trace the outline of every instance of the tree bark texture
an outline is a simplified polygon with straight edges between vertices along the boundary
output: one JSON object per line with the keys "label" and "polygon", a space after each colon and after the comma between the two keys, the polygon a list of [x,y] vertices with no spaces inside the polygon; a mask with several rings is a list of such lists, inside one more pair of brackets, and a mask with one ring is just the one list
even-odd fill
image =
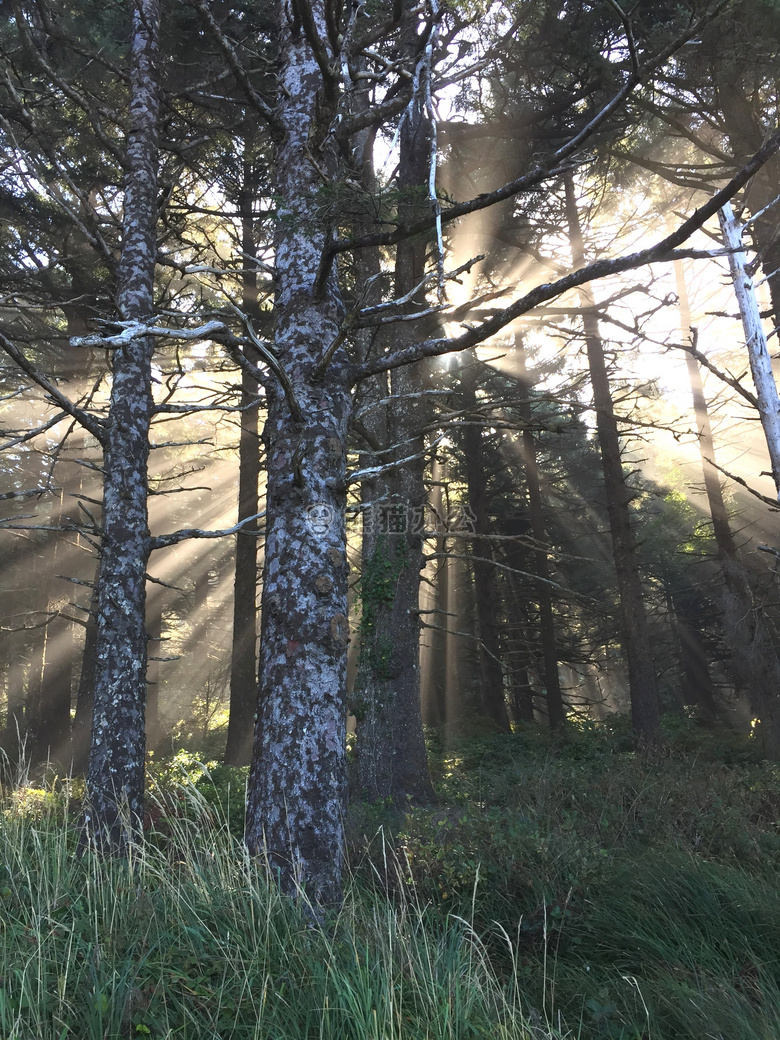
{"label": "tree bark texture", "polygon": [[[98,608],[92,731],[87,781],[85,835],[107,851],[121,853],[140,832],[143,809],[145,730],[144,721],[147,636],[145,625],[145,579],[150,548],[147,509],[147,467],[152,410],[151,371],[153,344],[151,337],[140,337],[115,351],[104,455],[103,532],[97,594]],[[118,311],[123,320],[151,318],[154,304],[153,289],[155,271],[159,95],[158,70],[159,0],[138,0],[134,13],[131,45],[129,127],[127,142],[122,246],[118,274]]]}
{"label": "tree bark texture", "polygon": [[[321,190],[335,174],[336,159],[328,132],[335,114],[335,101],[304,32],[286,3],[278,4],[279,101],[275,113],[279,128],[275,159],[275,193],[278,199],[275,245],[276,282],[274,352],[289,377],[289,387],[270,386],[264,435],[267,455],[267,514],[261,614],[259,697],[248,792],[246,842],[253,853],[266,856],[284,891],[294,895],[301,884],[316,905],[340,900],[345,790],[346,668],[349,637],[345,516],[346,450],[350,395],[346,356],[337,349],[321,379],[316,367],[338,334],[342,305],[333,273],[319,292],[315,287],[321,255],[331,229]],[[323,2],[308,5],[319,39],[327,39]]]}
{"label": "tree bark texture", "polygon": [[[629,507],[632,495],[623,475],[619,433],[614,414],[613,403],[593,294],[587,284],[579,290],[583,311],[583,325],[595,407],[607,506],[620,601],[623,643],[628,669],[633,729],[641,742],[654,743],[660,735],[659,706],[650,641]],[[574,188],[573,175],[568,171],[565,177],[567,223],[575,268],[585,264],[584,246]]]}

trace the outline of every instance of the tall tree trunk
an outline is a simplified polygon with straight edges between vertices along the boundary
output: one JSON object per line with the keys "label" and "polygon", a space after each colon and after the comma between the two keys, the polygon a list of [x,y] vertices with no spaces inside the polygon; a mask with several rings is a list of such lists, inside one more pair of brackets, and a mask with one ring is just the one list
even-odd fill
{"label": "tall tree trunk", "polygon": [[[614,414],[612,397],[592,291],[587,284],[580,289],[583,312],[582,317],[595,407],[607,506],[620,601],[623,643],[628,669],[633,729],[643,743],[654,743],[660,736],[659,706],[650,641],[629,507],[632,495],[626,484],[622,466],[619,432]],[[573,261],[577,268],[585,265],[584,245],[574,189],[573,173],[565,173],[566,211]]]}
{"label": "tall tree trunk", "polygon": [[[374,798],[392,797],[399,802],[431,802],[433,796],[423,732],[420,693],[420,628],[419,605],[420,577],[423,566],[423,533],[426,501],[424,441],[425,407],[407,396],[418,392],[426,380],[427,362],[391,372],[390,387],[393,400],[387,423],[387,437],[394,451],[382,460],[395,461],[415,454],[415,460],[393,468],[377,482],[375,492],[384,502],[378,509],[379,529],[372,534],[373,544],[363,582],[362,599],[365,623],[361,626],[361,663],[355,695],[361,700],[362,719],[358,723],[358,751],[361,784]],[[420,203],[415,194],[427,180],[430,151],[429,127],[422,102],[417,98],[407,111],[400,137],[399,178],[399,221],[411,223],[420,215]],[[416,238],[398,244],[395,263],[395,297],[407,296],[421,281],[425,271],[426,238]],[[414,342],[420,330],[406,322],[394,329],[394,346]],[[423,294],[409,304],[410,311],[420,307]]]}
{"label": "tall tree trunk", "polygon": [[530,393],[531,385],[528,377],[524,339],[521,333],[515,333],[515,349],[518,366],[518,379],[521,397],[519,411],[523,424],[523,466],[525,473],[531,531],[535,544],[534,557],[540,620],[540,635],[544,668],[549,728],[556,730],[564,724],[565,716],[558,667],[558,658],[549,574],[549,564],[546,546],[547,537],[536,448],[533,432],[533,416]]}
{"label": "tall tree trunk", "polygon": [[[775,761],[780,760],[780,663],[761,609],[755,602],[747,576],[738,556],[715,463],[714,444],[698,361],[686,350],[686,359],[693,400],[705,486],[719,558],[724,577],[723,611],[726,639],[732,654],[736,677],[747,681],[753,710],[760,721],[759,734],[767,757]],[[678,260],[675,265],[683,338],[693,346],[690,310],[682,265]]]}
{"label": "tall tree trunk", "polygon": [[[345,788],[346,672],[349,635],[345,514],[346,447],[351,395],[346,355],[340,348],[325,356],[338,333],[342,307],[334,271],[320,288],[316,283],[323,249],[332,231],[320,201],[322,188],[336,177],[337,165],[331,130],[337,97],[333,80],[326,81],[306,36],[286,3],[278,2],[279,97],[275,113],[277,124],[274,192],[278,200],[275,244],[276,292],[275,357],[287,373],[286,386],[270,385],[264,435],[267,454],[267,514],[262,596],[258,710],[248,791],[246,842],[252,853],[266,855],[284,890],[294,894],[301,882],[314,903],[337,901],[341,895]],[[328,38],[323,1],[306,5],[321,47]]]}
{"label": "tall tree trunk", "polygon": [[[93,715],[85,813],[85,835],[106,851],[121,853],[140,832],[143,809],[145,732],[144,720],[147,637],[145,626],[145,586],[150,544],[147,513],[149,433],[153,409],[151,387],[152,337],[140,336],[115,351],[104,455],[103,531],[97,593],[98,617]],[[118,274],[118,308],[122,320],[151,319],[154,305],[153,291],[155,274],[159,91],[157,73],[160,0],[138,0],[134,12],[131,44],[129,125],[124,193],[123,234]]]}
{"label": "tall tree trunk", "polygon": [[[488,508],[486,480],[486,460],[483,448],[483,433],[475,413],[463,428],[465,471],[468,501],[472,517],[474,538],[472,559],[477,620],[480,640],[479,653],[481,684],[480,698],[482,710],[502,732],[510,732],[509,717],[507,713],[497,611],[498,599],[495,593],[496,571],[493,558],[493,548],[489,537],[492,532]],[[465,407],[476,413],[477,401],[476,357],[472,354],[461,371],[462,394]]]}
{"label": "tall tree trunk", "polygon": [[742,241],[743,226],[736,220],[731,204],[727,203],[718,213],[724,244],[729,251],[728,259],[733,285],[741,317],[758,404],[759,415],[768,449],[773,479],[777,495],[780,500],[780,397],[778,393],[752,278],[747,268],[747,262]]}
{"label": "tall tree trunk", "polygon": [[[236,535],[233,626],[231,655],[230,705],[227,741],[224,760],[227,765],[247,765],[251,759],[253,723],[257,700],[256,650],[257,634],[257,602],[258,528],[256,522],[245,525]],[[239,461],[238,521],[256,515],[258,511],[258,488],[260,469],[257,402],[258,384],[245,367],[242,371]],[[253,221],[253,179],[249,162],[244,162],[244,191],[241,198],[243,275],[242,284],[244,313],[252,319],[257,315],[257,285],[256,272],[250,268],[256,257]]]}
{"label": "tall tree trunk", "polygon": [[[356,717],[358,790],[361,797],[368,800],[380,800],[393,796],[393,693],[389,672],[389,648],[392,644],[392,634],[386,631],[387,601],[390,597],[385,568],[388,563],[387,531],[383,532],[380,517],[386,509],[391,491],[385,474],[369,475],[361,481],[362,528],[361,537],[361,577],[358,593],[360,616],[356,673],[352,689],[351,710]],[[359,456],[359,469],[370,471],[387,456],[375,452],[389,446],[388,414],[389,378],[382,372],[361,385],[359,392],[361,415],[358,432],[366,448]],[[355,257],[356,285],[364,287],[364,306],[380,303],[380,250],[371,248],[362,251]],[[373,146],[375,130],[359,133],[355,149],[356,173],[364,190],[373,194],[377,187],[373,161]],[[362,362],[383,345],[381,330],[367,328],[357,332],[355,343],[357,356]],[[367,112],[373,103],[370,88],[357,88],[353,97],[354,111]],[[355,234],[370,233],[374,226],[370,216],[356,220]]]}

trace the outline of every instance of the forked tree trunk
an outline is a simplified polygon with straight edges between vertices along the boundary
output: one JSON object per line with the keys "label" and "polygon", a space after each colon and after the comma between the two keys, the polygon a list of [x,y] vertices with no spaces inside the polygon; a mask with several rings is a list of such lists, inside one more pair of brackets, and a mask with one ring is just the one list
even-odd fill
{"label": "forked tree trunk", "polygon": [[[103,532],[97,591],[98,621],[96,641],[93,717],[84,818],[86,838],[108,852],[122,852],[140,833],[143,808],[145,731],[144,722],[147,635],[145,627],[145,584],[150,545],[147,513],[149,432],[152,415],[151,368],[153,345],[151,337],[140,337],[114,351],[111,392],[104,444]],[[118,309],[122,320],[149,319],[153,314],[153,288],[155,271],[159,92],[157,74],[159,23],[159,0],[138,0],[134,13],[131,45],[129,127],[127,143],[122,247],[118,272]]]}
{"label": "forked tree trunk", "polygon": [[[336,902],[341,895],[345,785],[346,664],[349,638],[345,517],[347,426],[351,409],[346,355],[338,348],[321,371],[318,366],[338,334],[342,305],[333,273],[319,291],[315,283],[330,228],[320,200],[324,177],[331,181],[337,171],[334,145],[328,133],[335,115],[336,93],[325,79],[306,37],[285,3],[278,3],[279,99],[275,113],[279,128],[275,145],[275,194],[278,200],[275,246],[276,316],[273,351],[290,380],[285,391],[278,383],[270,387],[264,436],[267,454],[267,515],[262,597],[258,711],[248,791],[246,839],[250,852],[266,856],[284,891],[294,894],[301,882],[314,903]],[[323,42],[328,38],[323,1],[309,5],[316,33]]]}
{"label": "forked tree trunk", "polygon": [[[595,408],[607,506],[620,601],[623,645],[627,661],[633,729],[643,743],[654,743],[660,736],[659,708],[653,661],[629,507],[632,495],[623,475],[619,432],[614,414],[612,397],[592,290],[587,285],[579,289],[583,310],[582,316]],[[577,268],[585,265],[584,247],[572,176],[570,170],[565,176],[566,212],[573,259]]]}

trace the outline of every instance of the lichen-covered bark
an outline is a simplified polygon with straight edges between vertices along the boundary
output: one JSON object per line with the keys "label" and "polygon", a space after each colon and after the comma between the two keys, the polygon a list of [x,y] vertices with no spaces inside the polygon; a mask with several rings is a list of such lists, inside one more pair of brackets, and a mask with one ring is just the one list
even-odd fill
{"label": "lichen-covered bark", "polygon": [[[143,808],[145,734],[144,719],[147,636],[145,628],[145,577],[150,547],[147,513],[147,465],[152,408],[151,379],[152,340],[145,336],[116,351],[113,358],[112,382],[104,460],[103,533],[97,592],[98,612],[92,730],[88,771],[85,834],[107,851],[121,852],[139,831]],[[152,315],[156,244],[155,238],[159,96],[157,78],[159,0],[138,0],[134,15],[130,69],[130,106],[121,257],[118,272],[118,309],[122,320],[141,319]]]}
{"label": "lichen-covered bark", "polygon": [[[276,144],[276,194],[279,200],[275,243],[276,293],[275,353],[288,374],[295,399],[272,387],[268,395],[268,415],[264,433],[267,455],[266,537],[262,600],[258,711],[248,792],[246,839],[251,852],[266,855],[284,890],[294,893],[299,882],[305,885],[308,898],[321,905],[341,898],[345,780],[346,673],[348,628],[345,510],[346,441],[350,402],[346,357],[338,351],[320,381],[315,368],[337,333],[342,308],[334,279],[317,296],[315,283],[327,229],[327,213],[317,204],[336,164],[327,132],[334,116],[319,66],[288,5],[281,3],[279,19],[279,100],[275,116],[283,129]],[[312,14],[325,40],[323,4],[311,3]]]}

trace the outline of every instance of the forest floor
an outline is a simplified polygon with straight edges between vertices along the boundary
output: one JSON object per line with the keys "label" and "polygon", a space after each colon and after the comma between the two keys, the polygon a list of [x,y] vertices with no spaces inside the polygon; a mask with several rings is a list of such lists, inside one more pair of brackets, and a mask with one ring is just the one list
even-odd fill
{"label": "forest floor", "polygon": [[555,742],[531,728],[509,736],[432,739],[431,761],[440,802],[408,811],[353,802],[347,822],[351,872],[344,906],[318,927],[302,906],[280,898],[240,842],[244,773],[182,755],[156,768],[151,784],[147,842],[125,862],[75,855],[79,786],[77,781],[6,789],[0,819],[0,1034],[1,1040],[91,1040],[133,1037],[256,1040],[546,1040],[569,1037],[585,1040],[776,1040],[780,1035],[780,768],[759,761],[752,743],[677,721],[663,750],[642,757],[632,751],[623,722],[573,731]]}

